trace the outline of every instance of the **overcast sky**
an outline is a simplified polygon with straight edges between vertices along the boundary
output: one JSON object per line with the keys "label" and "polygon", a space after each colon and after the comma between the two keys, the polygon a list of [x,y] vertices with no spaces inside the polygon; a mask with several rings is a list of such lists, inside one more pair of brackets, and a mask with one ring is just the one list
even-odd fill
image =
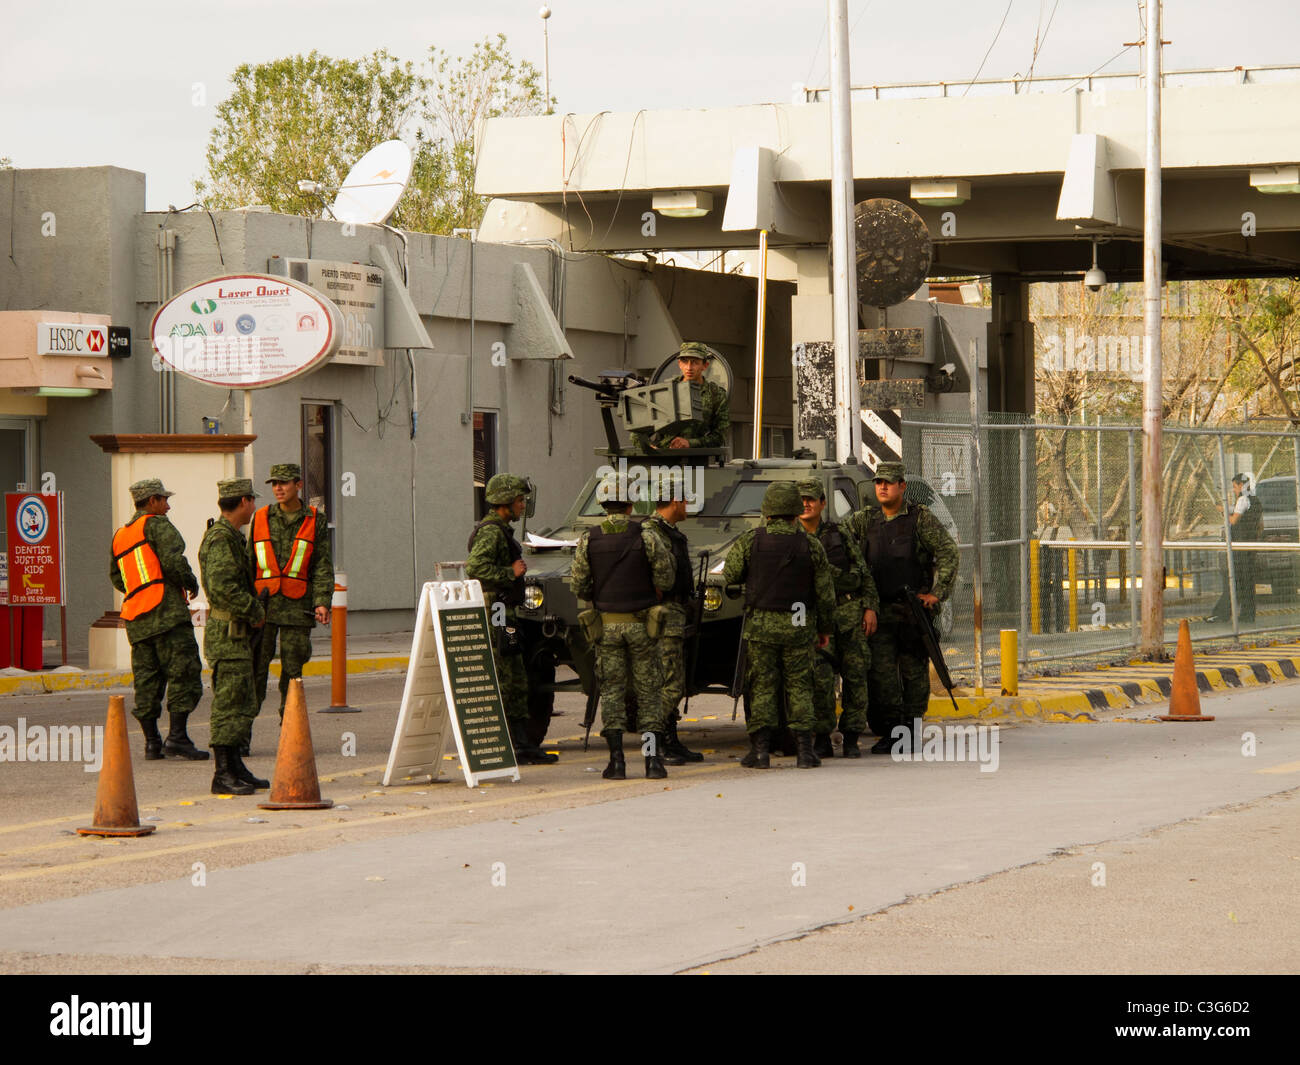
{"label": "overcast sky", "polygon": [[[201,173],[215,105],[225,96],[234,66],[315,50],[353,58],[382,47],[401,57],[420,61],[432,45],[462,55],[485,36],[503,32],[514,55],[543,65],[539,2],[418,0],[286,0],[224,0],[120,0],[114,3],[40,0],[6,5],[0,45],[0,153],[22,168],[114,164],[146,173],[149,209],[192,202],[192,180]],[[550,28],[551,86],[561,111],[585,112],[789,102],[793,83],[826,84],[826,3],[767,0],[554,0]],[[1011,0],[1009,15],[1004,0],[849,0],[853,84],[924,80],[959,82],[974,77],[1006,77],[1029,72],[1037,32],[1041,40],[1034,75],[1085,74],[1102,65],[1140,34],[1137,0]],[[1300,63],[1300,0],[1165,0],[1165,69]],[[1139,62],[1134,48],[1106,69],[1133,71]],[[195,82],[204,85],[206,104],[193,104]]]}

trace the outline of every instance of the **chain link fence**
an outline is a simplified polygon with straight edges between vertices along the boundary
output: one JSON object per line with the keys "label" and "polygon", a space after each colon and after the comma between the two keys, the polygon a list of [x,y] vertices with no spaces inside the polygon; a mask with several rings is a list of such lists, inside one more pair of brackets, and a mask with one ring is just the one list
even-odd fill
{"label": "chain link fence", "polygon": [[[968,417],[927,413],[904,421],[902,437],[910,473],[930,486],[939,513],[961,546],[962,564],[950,611],[944,615],[944,649],[956,674],[997,683],[1001,629],[1016,630],[1021,671],[1041,673],[1072,666],[1074,659],[1129,659],[1139,644],[1143,603],[1141,574],[1142,434],[1140,426],[1095,421],[1091,424],[1053,425],[1017,415],[988,414],[975,435]],[[1162,459],[1165,579],[1163,592],[1167,642],[1172,646],[1181,619],[1192,621],[1194,638],[1239,642],[1244,635],[1300,628],[1300,433],[1241,427],[1198,428],[1166,426]]]}

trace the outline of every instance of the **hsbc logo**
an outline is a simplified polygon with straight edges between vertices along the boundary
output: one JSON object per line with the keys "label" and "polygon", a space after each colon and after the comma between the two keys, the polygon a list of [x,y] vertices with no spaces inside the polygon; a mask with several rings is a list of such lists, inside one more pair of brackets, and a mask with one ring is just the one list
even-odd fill
{"label": "hsbc logo", "polygon": [[37,354],[44,355],[88,356],[108,356],[108,325],[88,325],[77,323],[52,323],[42,322],[37,325]]}

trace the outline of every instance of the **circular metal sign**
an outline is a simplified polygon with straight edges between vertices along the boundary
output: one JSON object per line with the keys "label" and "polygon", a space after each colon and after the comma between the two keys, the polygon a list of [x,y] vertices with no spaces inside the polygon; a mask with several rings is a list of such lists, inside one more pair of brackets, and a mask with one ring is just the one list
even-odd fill
{"label": "circular metal sign", "polygon": [[165,366],[195,380],[220,387],[246,389],[268,387],[316,369],[338,350],[343,320],[336,305],[310,287],[284,277],[251,273],[217,277],[186,289],[159,308],[151,324],[151,339],[156,355],[155,368]]}
{"label": "circular metal sign", "polygon": [[873,307],[883,308],[905,301],[925,282],[932,259],[931,238],[923,219],[906,204],[888,198],[878,198],[860,202],[855,208],[855,240],[858,298],[861,303]]}

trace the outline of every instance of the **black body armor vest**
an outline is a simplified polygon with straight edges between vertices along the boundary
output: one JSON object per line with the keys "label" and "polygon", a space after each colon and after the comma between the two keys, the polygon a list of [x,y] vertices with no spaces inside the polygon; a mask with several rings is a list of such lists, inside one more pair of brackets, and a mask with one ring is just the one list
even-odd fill
{"label": "black body armor vest", "polygon": [[844,535],[839,525],[832,523],[824,523],[818,532],[818,537],[827,555],[829,562],[843,573],[847,572],[850,566],[850,558],[844,542]]}
{"label": "black body armor vest", "polygon": [[669,539],[675,566],[675,576],[673,588],[665,596],[665,600],[671,599],[683,603],[691,598],[694,590],[694,585],[687,537],[668,522],[655,518],[656,527]]}
{"label": "black body armor vest", "polygon": [[753,542],[746,588],[746,600],[749,607],[788,612],[795,603],[803,603],[810,608],[816,602],[812,558],[806,535],[801,530],[791,534],[774,534],[759,528]]}
{"label": "black body armor vest", "polygon": [[928,592],[931,582],[930,574],[923,568],[917,556],[916,545],[916,530],[921,508],[913,504],[906,513],[886,523],[880,511],[874,513],[867,527],[867,560],[882,603],[899,600],[905,586],[916,592]]}
{"label": "black body armor vest", "polygon": [[593,601],[597,609],[605,612],[630,613],[646,609],[659,602],[642,538],[642,529],[638,523],[623,532],[607,532],[598,527],[592,530],[588,538],[587,549],[593,580]]}

